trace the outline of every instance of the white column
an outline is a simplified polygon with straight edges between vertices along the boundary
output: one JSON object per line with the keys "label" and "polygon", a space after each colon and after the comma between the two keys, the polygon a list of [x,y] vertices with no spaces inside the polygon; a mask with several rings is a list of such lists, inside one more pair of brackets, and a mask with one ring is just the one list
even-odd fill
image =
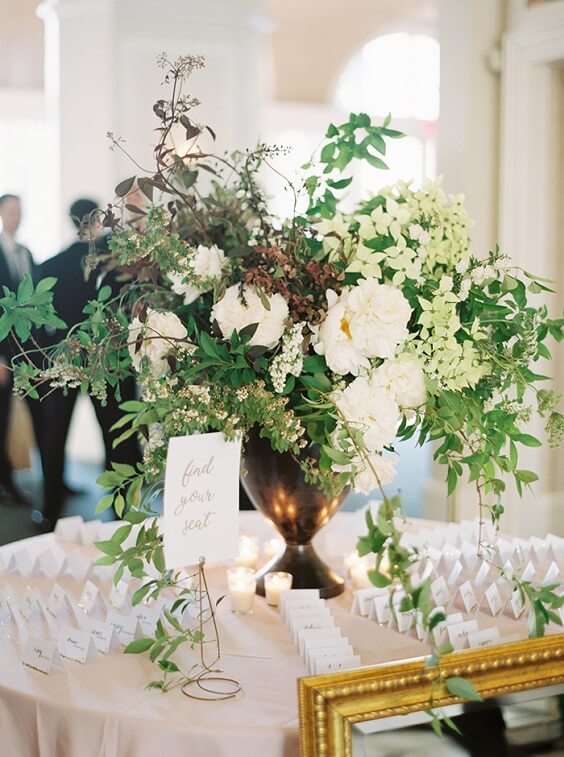
{"label": "white column", "polygon": [[[438,174],[443,174],[443,186],[448,192],[464,193],[468,210],[475,223],[471,233],[473,251],[481,258],[496,245],[498,232],[498,217],[500,78],[496,70],[496,53],[499,49],[504,25],[504,0],[439,0],[440,82],[440,109],[437,151]],[[428,517],[443,518],[473,518],[478,514],[475,490],[460,483],[452,501],[447,503],[445,476],[446,470],[434,463],[425,498],[425,512]]]}
{"label": "white column", "polygon": [[104,203],[113,199],[113,189],[118,180],[138,171],[128,160],[109,150],[108,131],[123,138],[130,153],[149,168],[156,121],[151,108],[155,100],[168,94],[162,83],[163,73],[156,65],[157,54],[165,52],[172,58],[182,54],[204,54],[208,60],[206,70],[194,74],[187,88],[203,102],[194,113],[196,119],[210,124],[217,131],[220,150],[254,146],[258,137],[263,96],[262,67],[262,40],[266,27],[261,17],[262,0],[70,0],[44,0],[39,12],[45,23],[46,47],[46,88],[49,117],[54,126],[54,150],[58,156],[59,170],[53,180],[54,192],[58,193],[62,233],[66,226],[65,216],[69,203],[79,195],[90,195]]}

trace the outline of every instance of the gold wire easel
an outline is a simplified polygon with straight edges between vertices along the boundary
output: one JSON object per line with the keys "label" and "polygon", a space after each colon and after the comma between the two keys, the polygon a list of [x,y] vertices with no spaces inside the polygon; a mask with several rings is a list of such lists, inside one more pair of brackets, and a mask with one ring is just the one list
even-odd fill
{"label": "gold wire easel", "polygon": [[[242,686],[237,680],[230,677],[216,675],[225,671],[215,666],[219,663],[221,656],[220,640],[214,611],[205,574],[205,557],[201,556],[199,560],[198,571],[198,584],[197,589],[199,601],[200,661],[202,669],[200,673],[183,684],[181,690],[184,695],[193,699],[205,701],[221,701],[233,698],[242,690]],[[216,656],[210,664],[206,663],[204,648],[205,643],[204,636],[204,626],[210,619],[214,628],[216,647]],[[219,691],[203,684],[218,682],[232,684],[232,689]],[[204,597],[206,598],[211,617],[204,621]],[[206,692],[208,696],[196,694],[186,689],[193,686],[198,687],[202,692]]]}

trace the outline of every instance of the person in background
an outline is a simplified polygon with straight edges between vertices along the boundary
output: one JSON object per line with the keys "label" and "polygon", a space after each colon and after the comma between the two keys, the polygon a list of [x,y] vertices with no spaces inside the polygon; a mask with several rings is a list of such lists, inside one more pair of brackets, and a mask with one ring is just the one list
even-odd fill
{"label": "person in background", "polygon": [[[48,393],[41,401],[46,426],[49,430],[49,444],[45,445],[46,451],[45,498],[42,512],[34,511],[32,518],[41,531],[51,530],[62,513],[65,497],[69,495],[69,487],[64,483],[65,448],[73,411],[79,390],[69,388],[66,395],[60,390]],[[102,284],[109,284],[117,295],[119,285],[111,274],[103,276],[100,284],[100,275],[96,271],[86,278],[83,262],[89,251],[89,241],[80,238],[67,248],[41,265],[39,272],[40,279],[52,275],[58,279],[53,289],[55,310],[69,329],[84,321],[83,309],[89,300],[96,298],[98,287]],[[102,432],[107,469],[113,461],[135,465],[141,458],[137,440],[132,437],[113,449],[113,441],[122,431],[111,431],[112,426],[122,415],[119,405],[123,401],[136,398],[136,387],[133,377],[127,377],[120,382],[121,399],[119,403],[110,388],[105,405],[95,398],[91,397],[98,422]],[[104,250],[106,246],[102,225],[98,222],[95,212],[99,206],[93,200],[82,198],[72,203],[69,213],[80,237],[84,236],[94,241],[97,248]],[[47,335],[43,340],[45,347],[53,346],[65,338],[67,331],[60,330]]]}
{"label": "person in background", "polygon": [[[21,199],[15,194],[2,194],[0,198],[0,219],[2,223],[2,229],[0,233],[0,287],[5,286],[15,292],[26,273],[34,278],[35,268],[32,256],[29,250],[18,242],[16,237],[21,221]],[[9,338],[0,343],[0,496],[5,504],[10,504],[30,507],[30,504],[14,483],[12,466],[8,453],[8,435],[10,412],[12,397],[12,374],[9,368],[12,357],[20,350],[13,339]],[[44,468],[42,444],[42,413],[39,403],[29,399],[28,405],[30,410],[37,444]]]}

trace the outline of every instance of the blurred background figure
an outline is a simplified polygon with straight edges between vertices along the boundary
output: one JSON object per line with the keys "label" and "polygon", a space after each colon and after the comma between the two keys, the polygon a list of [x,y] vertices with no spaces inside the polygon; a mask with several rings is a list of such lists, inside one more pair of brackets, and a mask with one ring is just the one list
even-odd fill
{"label": "blurred background figure", "polygon": [[[92,243],[104,252],[108,243],[103,236],[104,229],[96,213],[99,205],[91,199],[81,198],[72,203],[69,213],[79,238],[62,251],[39,266],[38,274],[41,278],[52,276],[58,279],[53,289],[55,309],[67,326],[67,330],[58,330],[42,336],[43,347],[53,347],[66,337],[69,330],[84,320],[83,310],[88,301],[96,298],[101,277],[104,284],[111,286],[114,294],[118,293],[119,285],[114,274],[103,275],[96,271],[88,274],[83,263]],[[41,531],[51,530],[60,516],[66,497],[84,493],[64,482],[65,449],[73,412],[80,390],[76,389],[49,391],[41,400],[43,418],[48,435],[45,446],[45,472],[44,501],[42,511],[36,510],[32,513],[32,519]],[[109,467],[110,461],[134,464],[140,460],[140,453],[136,439],[127,440],[114,451],[111,447],[118,434],[110,430],[120,416],[119,404],[111,390],[104,404],[95,398],[91,398],[102,434],[106,460],[105,465]],[[136,397],[135,379],[126,377],[120,384],[122,402]]]}
{"label": "blurred background figure", "polygon": [[[2,225],[0,236],[0,287],[5,286],[15,291],[26,273],[34,278],[34,263],[30,251],[16,240],[22,217],[20,197],[13,194],[2,194],[0,198],[0,218]],[[13,469],[8,450],[8,433],[12,400],[12,374],[9,367],[12,356],[19,351],[19,346],[12,340],[6,340],[0,343],[0,497],[5,504],[29,507],[29,503],[24,495],[16,486],[13,479]],[[38,403],[30,400],[28,404],[31,413],[36,439],[41,452],[41,434],[42,412]]]}

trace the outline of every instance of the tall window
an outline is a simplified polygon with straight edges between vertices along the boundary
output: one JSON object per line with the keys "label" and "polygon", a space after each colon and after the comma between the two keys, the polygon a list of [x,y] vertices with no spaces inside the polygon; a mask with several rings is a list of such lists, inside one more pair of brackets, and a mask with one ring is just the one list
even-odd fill
{"label": "tall window", "polygon": [[386,161],[390,169],[388,173],[379,172],[369,166],[362,166],[362,183],[364,187],[378,188],[383,183],[388,184],[400,179],[413,180],[414,185],[421,186],[426,178],[436,178],[436,135],[439,110],[439,43],[433,38],[426,35],[401,32],[377,37],[366,44],[347,63],[338,80],[334,98],[335,106],[342,112],[367,112],[370,116],[383,118],[391,112],[394,127],[407,134],[407,138],[389,143]]}

